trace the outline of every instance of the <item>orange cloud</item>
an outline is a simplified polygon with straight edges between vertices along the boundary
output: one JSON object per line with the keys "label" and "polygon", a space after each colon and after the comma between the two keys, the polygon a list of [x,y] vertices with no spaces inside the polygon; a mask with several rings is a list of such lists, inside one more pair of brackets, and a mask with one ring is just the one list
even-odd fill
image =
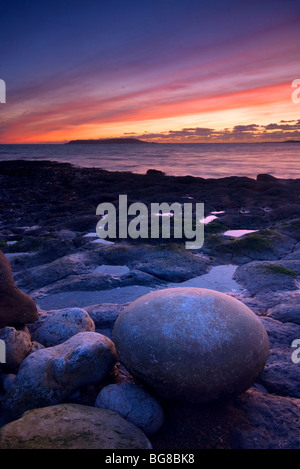
{"label": "orange cloud", "polygon": [[242,108],[253,108],[279,102],[286,103],[291,100],[291,83],[284,82],[282,83],[233,92],[222,90],[217,94],[204,95],[205,90],[191,96],[186,96],[176,92],[170,97],[168,86],[155,86],[117,96],[98,99],[73,99],[65,103],[47,105],[37,104],[34,111],[21,112],[15,117],[8,118],[6,124],[1,131],[1,139],[3,143],[29,143],[58,142],[78,138],[104,138],[109,136],[107,129],[110,124],[114,135],[119,127],[120,136],[124,132],[123,125],[131,123],[133,131],[141,132],[141,123],[147,121],[157,121],[158,128],[160,120],[170,118],[177,118],[179,122],[184,116],[205,114],[210,112]]}

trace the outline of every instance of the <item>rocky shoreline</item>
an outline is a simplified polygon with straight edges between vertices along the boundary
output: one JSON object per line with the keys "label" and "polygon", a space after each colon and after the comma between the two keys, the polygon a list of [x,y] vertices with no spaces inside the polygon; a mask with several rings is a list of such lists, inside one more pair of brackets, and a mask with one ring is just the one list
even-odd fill
{"label": "rocky shoreline", "polygon": [[[2,424],[11,421],[2,439],[2,447],[8,447],[19,428],[9,426],[18,421],[23,412],[34,407],[35,418],[59,420],[45,411],[51,405],[62,419],[78,419],[85,422],[92,409],[97,410],[96,421],[103,425],[99,411],[105,407],[121,415],[134,415],[129,427],[122,430],[127,436],[126,443],[115,442],[120,448],[145,447],[150,444],[154,449],[273,448],[299,449],[300,365],[292,345],[300,336],[299,280],[300,276],[300,179],[289,180],[277,179],[269,175],[258,175],[257,180],[241,177],[214,179],[168,176],[151,169],[144,175],[75,167],[68,164],[43,161],[0,162],[0,248],[9,261],[16,286],[36,302],[37,312],[33,321],[4,319],[0,327],[0,337],[10,344],[9,362],[0,366],[2,412]],[[117,318],[137,298],[148,293],[175,287],[202,286],[209,273],[220,267],[233,266],[233,279],[223,287],[223,292],[247,305],[255,314],[267,332],[270,346],[268,359],[263,371],[248,390],[238,396],[204,404],[174,401],[158,395],[134,377],[118,359],[114,346],[113,331]],[[216,213],[214,220],[205,225],[204,246],[198,250],[188,250],[177,240],[116,240],[111,244],[98,243],[94,234],[97,222],[96,207],[103,202],[117,203],[119,194],[127,194],[129,203],[142,202],[148,206],[153,202],[204,203],[206,217]],[[86,366],[91,372],[84,374],[76,357],[83,353],[87,363],[92,363],[98,353],[106,356],[106,365]],[[32,375],[32,383],[44,383],[29,392],[28,377]],[[217,290],[221,286],[212,275],[212,288]],[[254,231],[240,236],[234,234],[235,230]],[[60,367],[61,360],[69,363],[67,370]],[[52,368],[45,379],[43,366]],[[108,415],[117,427],[123,423]],[[122,408],[117,408],[115,403],[123,400]],[[105,444],[93,440],[90,446]],[[234,230],[229,236],[224,233]]]}

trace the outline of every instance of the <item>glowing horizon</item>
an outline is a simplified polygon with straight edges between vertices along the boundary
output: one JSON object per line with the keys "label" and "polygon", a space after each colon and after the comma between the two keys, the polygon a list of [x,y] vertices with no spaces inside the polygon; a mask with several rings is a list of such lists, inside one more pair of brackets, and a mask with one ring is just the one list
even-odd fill
{"label": "glowing horizon", "polygon": [[190,0],[187,4],[181,1],[141,3],[133,1],[127,7],[120,1],[116,2],[118,9],[104,1],[100,9],[99,2],[92,2],[86,9],[82,0],[71,14],[63,3],[60,9],[48,0],[41,5],[33,3],[20,19],[12,5],[1,6],[2,17],[6,20],[1,27],[3,40],[9,46],[4,50],[0,76],[7,84],[7,103],[0,105],[0,143],[63,143],[70,140],[110,138],[130,136],[150,141],[175,143],[216,142],[273,141],[300,138],[299,104],[293,103],[291,97],[293,90],[291,85],[299,70],[300,6],[288,0],[285,4],[276,1],[244,4],[231,0],[225,5],[216,0],[209,5]]}

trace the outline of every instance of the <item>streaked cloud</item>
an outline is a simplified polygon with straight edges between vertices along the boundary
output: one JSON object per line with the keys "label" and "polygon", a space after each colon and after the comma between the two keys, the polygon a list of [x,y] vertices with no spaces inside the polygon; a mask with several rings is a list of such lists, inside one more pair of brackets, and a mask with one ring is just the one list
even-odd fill
{"label": "streaked cloud", "polygon": [[19,12],[17,2],[5,2],[0,7],[0,14],[5,20],[1,26],[1,36],[6,46],[3,51],[0,75],[7,82],[7,103],[0,108],[0,142],[7,143],[61,142],[76,138],[102,138],[126,135],[144,135],[144,129],[161,141],[207,141],[211,140],[246,141],[246,139],[283,138],[283,133],[291,135],[299,130],[295,117],[300,108],[291,102],[291,84],[299,70],[300,4],[291,0],[279,1],[241,2],[237,0],[202,2],[198,0],[150,1],[89,1],[59,2],[59,7],[50,0],[39,2],[34,0]]}
{"label": "streaked cloud", "polygon": [[163,133],[146,133],[134,136],[147,141],[162,142],[167,142],[174,143],[177,141],[183,141],[186,143],[201,142],[199,143],[236,142],[256,142],[283,141],[291,139],[300,139],[300,120],[296,121],[292,121],[288,124],[276,124],[260,125],[256,124],[240,125],[235,126],[231,129],[226,129],[218,130],[210,128],[185,128],[179,131],[175,131],[171,130]]}

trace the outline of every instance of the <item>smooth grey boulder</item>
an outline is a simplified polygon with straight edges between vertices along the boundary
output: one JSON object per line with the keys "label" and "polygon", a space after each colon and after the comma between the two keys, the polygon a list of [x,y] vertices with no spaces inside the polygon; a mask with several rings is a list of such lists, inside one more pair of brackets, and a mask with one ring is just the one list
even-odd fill
{"label": "smooth grey boulder", "polygon": [[127,420],[143,430],[146,435],[150,435],[156,433],[163,423],[164,418],[164,414],[161,406],[155,398],[150,395],[143,389],[139,386],[131,383],[124,382],[119,384],[112,384],[103,388],[98,395],[96,401],[95,406],[101,408],[109,409],[118,413]]}
{"label": "smooth grey boulder", "polygon": [[77,388],[102,381],[110,371],[116,362],[116,351],[113,343],[109,338],[94,332],[82,332],[72,337],[65,342],[56,346],[42,349],[30,354],[23,362],[12,385],[6,394],[2,407],[15,418],[21,415],[24,411],[35,408],[58,404],[67,396],[72,394]]}
{"label": "smooth grey boulder", "polygon": [[0,449],[111,449],[115,450],[122,449],[152,449],[151,444],[142,431],[114,412],[83,405],[73,404],[62,404],[28,411],[20,419],[9,423],[0,429]]}
{"label": "smooth grey boulder", "polygon": [[56,311],[48,316],[39,328],[35,333],[36,341],[47,347],[54,346],[64,342],[73,336],[81,332],[95,332],[95,324],[85,309],[79,308],[66,308]]}
{"label": "smooth grey boulder", "polygon": [[224,397],[242,393],[252,385],[263,370],[267,360],[269,351],[269,343],[267,333],[257,317],[249,308],[239,301],[223,293],[199,288],[183,288],[179,287],[152,292],[134,301],[121,312],[116,321],[113,333],[114,340],[120,360],[132,374],[166,398],[194,402],[208,402]]}

